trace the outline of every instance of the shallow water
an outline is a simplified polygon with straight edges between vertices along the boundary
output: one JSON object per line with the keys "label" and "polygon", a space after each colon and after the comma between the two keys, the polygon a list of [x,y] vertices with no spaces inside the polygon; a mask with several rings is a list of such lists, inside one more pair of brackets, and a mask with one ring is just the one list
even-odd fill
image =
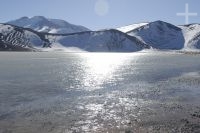
{"label": "shallow water", "polygon": [[113,53],[78,53],[46,52],[18,53],[20,52],[2,52],[0,55],[0,133],[32,133],[39,132],[43,133],[47,132],[54,133],[87,132],[183,132],[200,132],[200,127],[200,55],[190,55],[166,52]]}

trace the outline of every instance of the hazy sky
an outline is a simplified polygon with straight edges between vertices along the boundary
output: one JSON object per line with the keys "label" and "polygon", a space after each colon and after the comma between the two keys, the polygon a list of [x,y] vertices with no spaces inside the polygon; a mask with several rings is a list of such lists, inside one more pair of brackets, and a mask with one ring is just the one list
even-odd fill
{"label": "hazy sky", "polygon": [[142,22],[146,22],[158,20],[161,20],[173,23],[174,24],[185,24],[185,18],[176,16],[176,13],[183,12],[185,11],[185,3],[189,4],[189,12],[195,12],[199,13],[198,17],[190,17],[190,23],[200,23],[200,8],[199,9],[200,1],[198,0],[0,0],[0,22],[7,22],[5,21],[16,19],[23,16],[29,16],[27,17],[38,16],[44,16],[50,18],[55,18],[62,19],[74,24],[82,25],[94,30],[105,28],[113,28],[122,26],[134,23]]}

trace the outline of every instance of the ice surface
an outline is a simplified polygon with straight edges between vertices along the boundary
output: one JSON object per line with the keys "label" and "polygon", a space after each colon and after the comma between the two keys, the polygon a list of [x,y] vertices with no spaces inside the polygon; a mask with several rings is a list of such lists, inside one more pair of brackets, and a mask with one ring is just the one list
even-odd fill
{"label": "ice surface", "polygon": [[124,54],[110,53],[82,53],[48,52],[4,52],[0,53],[0,112],[0,132],[12,132],[19,133],[26,132],[31,133],[40,132],[44,133],[67,132],[124,132],[177,132],[181,131],[188,132],[198,132],[200,129],[199,125],[200,105],[199,101],[200,89],[200,68],[199,55],[179,54],[172,52],[149,52],[143,51],[143,52]]}

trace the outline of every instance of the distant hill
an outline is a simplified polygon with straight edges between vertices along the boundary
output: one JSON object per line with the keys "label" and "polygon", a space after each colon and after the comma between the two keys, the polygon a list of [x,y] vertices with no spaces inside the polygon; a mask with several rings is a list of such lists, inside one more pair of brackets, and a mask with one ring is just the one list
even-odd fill
{"label": "distant hill", "polygon": [[71,33],[87,31],[91,31],[89,29],[85,27],[72,24],[69,23],[63,20],[57,19],[52,19],[46,18],[42,16],[36,16],[31,18],[25,17],[19,18],[19,19],[7,22],[9,24],[11,24],[17,26],[26,28],[30,28],[34,30],[39,32],[56,33],[62,34]]}

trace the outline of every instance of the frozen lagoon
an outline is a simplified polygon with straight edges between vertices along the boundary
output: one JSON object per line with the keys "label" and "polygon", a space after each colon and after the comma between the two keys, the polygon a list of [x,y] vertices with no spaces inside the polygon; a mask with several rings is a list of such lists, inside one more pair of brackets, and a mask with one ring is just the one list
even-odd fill
{"label": "frozen lagoon", "polygon": [[170,132],[174,133],[179,132],[200,132],[200,55],[183,54],[171,52],[150,52],[128,53],[75,53],[53,52],[0,52],[0,133],[34,133],[39,132],[43,133],[98,132],[121,132],[143,132]]}

